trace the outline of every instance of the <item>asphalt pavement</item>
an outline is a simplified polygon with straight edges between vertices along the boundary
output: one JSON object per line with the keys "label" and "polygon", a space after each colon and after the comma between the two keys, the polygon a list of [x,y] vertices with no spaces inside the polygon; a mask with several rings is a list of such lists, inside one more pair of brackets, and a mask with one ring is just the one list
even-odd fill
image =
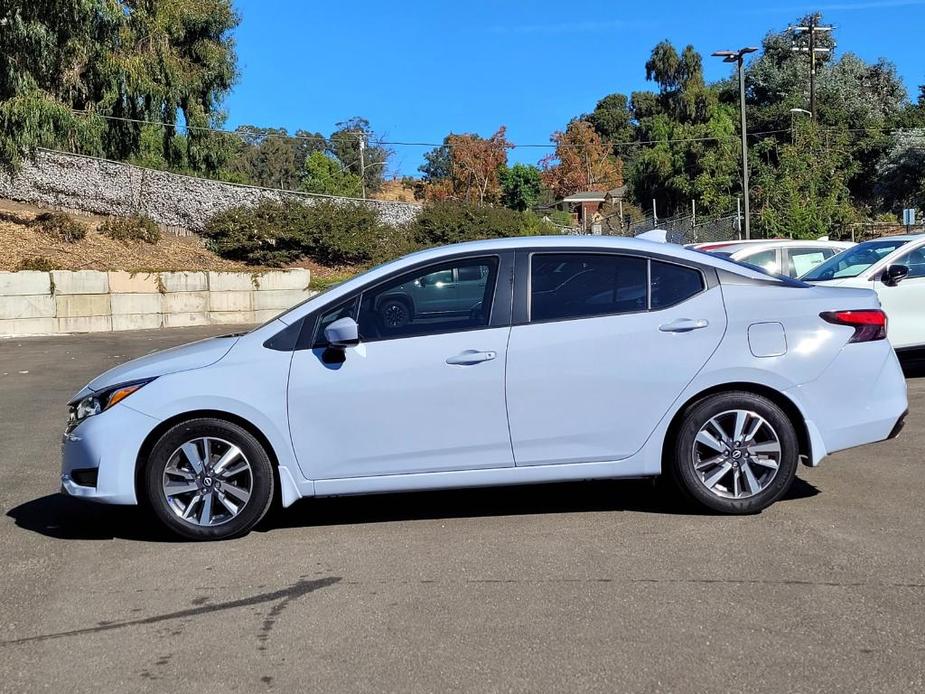
{"label": "asphalt pavement", "polygon": [[909,365],[910,416],[903,434],[895,440],[833,455],[817,469],[802,468],[789,496],[758,516],[732,518],[692,512],[649,481],[620,481],[311,500],[273,514],[256,532],[235,541],[201,544],[176,541],[137,509],[94,506],[57,495],[60,441],[68,397],[112,364],[223,330],[215,327],[0,341],[0,691],[122,692],[127,691],[591,691],[908,692],[925,690],[925,367]]}

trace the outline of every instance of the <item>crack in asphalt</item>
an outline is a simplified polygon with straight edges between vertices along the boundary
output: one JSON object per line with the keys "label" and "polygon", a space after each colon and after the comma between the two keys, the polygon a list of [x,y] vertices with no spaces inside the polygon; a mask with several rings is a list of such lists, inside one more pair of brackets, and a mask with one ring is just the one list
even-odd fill
{"label": "crack in asphalt", "polygon": [[204,605],[153,616],[131,620],[103,623],[90,627],[39,635],[4,641],[0,641],[0,646],[6,646],[50,640],[72,636],[96,633],[129,627],[154,624],[170,620],[193,617],[236,608],[257,605],[282,600],[270,612],[267,619],[271,620],[268,627],[265,620],[260,635],[264,641],[281,611],[292,601],[307,594],[342,581],[341,577],[331,576],[323,578],[310,580],[300,580],[288,587],[275,591],[229,601]]}

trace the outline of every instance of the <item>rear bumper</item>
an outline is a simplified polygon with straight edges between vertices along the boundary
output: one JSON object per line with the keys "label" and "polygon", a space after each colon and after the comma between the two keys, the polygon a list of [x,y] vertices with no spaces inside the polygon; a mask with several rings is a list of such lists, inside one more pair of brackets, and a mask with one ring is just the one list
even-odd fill
{"label": "rear bumper", "polygon": [[861,445],[882,441],[897,435],[908,410],[905,378],[895,354],[886,341],[847,345],[820,378],[786,391],[800,405],[807,418],[813,445],[812,464],[816,464],[827,454]]}

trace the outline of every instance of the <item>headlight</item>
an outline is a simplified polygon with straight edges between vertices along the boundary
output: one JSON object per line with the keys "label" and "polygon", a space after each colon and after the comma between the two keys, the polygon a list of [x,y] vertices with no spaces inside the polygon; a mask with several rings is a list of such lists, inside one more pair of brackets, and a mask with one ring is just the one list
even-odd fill
{"label": "headlight", "polygon": [[151,378],[116,385],[72,402],[68,406],[69,416],[67,430],[69,432],[85,419],[91,416],[96,415],[110,408],[155,379]]}

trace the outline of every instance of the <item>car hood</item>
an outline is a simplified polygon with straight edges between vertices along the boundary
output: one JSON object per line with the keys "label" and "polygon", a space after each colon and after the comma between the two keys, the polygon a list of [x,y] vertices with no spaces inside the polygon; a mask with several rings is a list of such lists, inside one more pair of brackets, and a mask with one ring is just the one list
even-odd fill
{"label": "car hood", "polygon": [[80,397],[86,391],[98,391],[121,383],[206,367],[222,359],[239,339],[239,334],[212,338],[160,351],[126,362],[109,370],[92,380],[76,397]]}

